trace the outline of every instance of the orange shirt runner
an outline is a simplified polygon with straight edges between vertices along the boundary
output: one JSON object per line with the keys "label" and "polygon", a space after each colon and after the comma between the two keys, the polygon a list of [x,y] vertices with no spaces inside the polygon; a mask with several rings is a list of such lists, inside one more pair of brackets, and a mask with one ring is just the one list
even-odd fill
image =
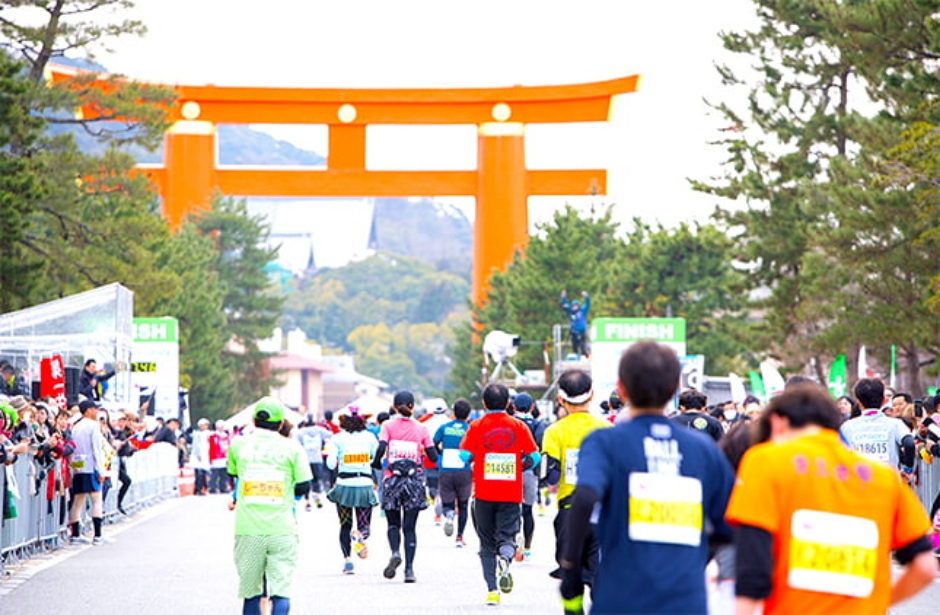
{"label": "orange shirt runner", "polygon": [[901,482],[895,470],[863,457],[848,449],[831,429],[782,443],[765,443],[754,446],[744,456],[726,515],[728,522],[766,530],[772,537],[773,587],[764,604],[764,613],[809,614],[886,613],[891,597],[890,553],[926,535],[931,524],[912,490]]}

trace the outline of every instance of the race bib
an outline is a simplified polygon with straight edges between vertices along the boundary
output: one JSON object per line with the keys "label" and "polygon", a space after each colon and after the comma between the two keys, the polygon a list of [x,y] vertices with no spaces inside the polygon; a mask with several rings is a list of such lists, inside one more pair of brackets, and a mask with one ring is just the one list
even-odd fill
{"label": "race bib", "polygon": [[565,457],[565,482],[569,485],[573,486],[577,484],[577,468],[579,456],[579,449],[566,449],[564,453]]}
{"label": "race bib", "polygon": [[465,467],[465,465],[459,454],[459,449],[444,449],[442,457],[441,467],[448,469],[461,469]]}
{"label": "race bib", "polygon": [[877,461],[886,462],[890,461],[889,446],[889,442],[888,438],[885,434],[877,433],[869,433],[863,432],[855,435],[854,440],[855,443],[854,450],[860,454],[870,459]]}
{"label": "race bib", "polygon": [[794,512],[791,521],[791,535],[788,557],[788,586],[798,589],[863,598],[869,596],[873,590],[877,567],[877,548],[879,540],[879,529],[873,520],[831,513],[801,509]]}
{"label": "race bib", "polygon": [[701,481],[692,477],[635,472],[629,475],[629,537],[636,541],[684,545],[696,547],[700,545],[703,525],[702,494]]}
{"label": "race bib", "polygon": [[484,457],[484,480],[507,481],[514,481],[516,478],[516,455],[513,453],[486,453]]}
{"label": "race bib", "polygon": [[242,491],[240,500],[247,504],[260,505],[279,505],[284,503],[284,478],[281,472],[274,470],[250,470],[245,473],[241,479]]}
{"label": "race bib", "polygon": [[371,455],[367,452],[352,452],[348,453],[344,453],[342,460],[343,464],[347,465],[362,464],[366,464],[371,462]]}
{"label": "race bib", "polygon": [[70,461],[70,466],[73,470],[80,471],[84,470],[86,465],[85,455],[74,455]]}
{"label": "race bib", "polygon": [[391,462],[401,459],[408,459],[416,461],[420,461],[420,456],[418,446],[415,442],[399,440],[392,440],[388,446],[388,460]]}

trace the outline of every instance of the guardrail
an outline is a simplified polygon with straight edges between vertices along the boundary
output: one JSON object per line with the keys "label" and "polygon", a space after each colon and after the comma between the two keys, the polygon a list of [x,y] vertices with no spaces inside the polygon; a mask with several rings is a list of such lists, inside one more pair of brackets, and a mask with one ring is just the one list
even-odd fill
{"label": "guardrail", "polygon": [[[4,521],[0,533],[0,571],[4,563],[58,547],[67,530],[68,504],[66,497],[54,494],[49,498],[49,476],[43,473],[30,454],[22,456],[11,466],[19,496],[14,500],[18,516]],[[131,511],[176,494],[179,471],[177,448],[161,442],[124,459],[132,482],[124,501],[125,510]],[[116,458],[110,471],[111,485],[104,501],[104,513],[106,523],[121,514],[117,509],[117,496],[120,485],[118,478],[118,462]],[[82,516],[83,524],[90,523],[90,501]],[[6,476],[0,465],[0,488],[4,487]]]}
{"label": "guardrail", "polygon": [[940,458],[933,459],[932,463],[925,462],[922,458],[918,457],[916,461],[915,470],[916,481],[913,486],[915,492],[922,503],[926,511],[930,513],[933,505],[940,492]]}

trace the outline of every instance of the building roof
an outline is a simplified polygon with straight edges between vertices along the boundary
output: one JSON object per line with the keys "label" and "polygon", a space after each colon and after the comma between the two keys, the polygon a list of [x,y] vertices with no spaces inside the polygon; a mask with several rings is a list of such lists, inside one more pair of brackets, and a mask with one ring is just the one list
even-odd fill
{"label": "building roof", "polygon": [[323,362],[307,358],[297,354],[289,353],[282,353],[268,359],[269,367],[274,370],[306,370],[324,373],[331,373],[335,371],[333,367]]}

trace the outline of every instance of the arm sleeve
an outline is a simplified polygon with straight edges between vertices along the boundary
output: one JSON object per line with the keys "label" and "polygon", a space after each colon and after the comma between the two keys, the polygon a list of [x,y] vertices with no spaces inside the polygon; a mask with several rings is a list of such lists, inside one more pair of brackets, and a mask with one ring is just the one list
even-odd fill
{"label": "arm sleeve", "polygon": [[765,530],[748,525],[741,525],[735,531],[736,558],[735,562],[737,574],[735,591],[737,596],[741,596],[757,600],[761,600],[769,596],[772,588],[772,535]]}
{"label": "arm sleeve", "polygon": [[895,556],[899,564],[903,566],[907,566],[921,553],[932,551],[933,547],[930,540],[926,535],[919,538],[895,551]]}
{"label": "arm sleeve", "polygon": [[372,467],[376,469],[382,469],[382,461],[385,455],[388,446],[387,442],[383,440],[378,443],[378,447],[375,453],[372,463]]}
{"label": "arm sleeve", "polygon": [[438,458],[438,452],[436,448],[432,445],[425,448],[424,450],[425,454],[431,462],[436,462]]}
{"label": "arm sleeve", "polygon": [[591,526],[590,521],[591,515],[595,505],[600,499],[599,494],[590,487],[578,486],[571,497],[571,504],[565,522],[564,540],[561,547],[562,560],[571,566],[580,567],[585,541]]}
{"label": "arm sleeve", "polygon": [[900,450],[900,460],[902,465],[908,468],[912,467],[914,463],[915,453],[915,445],[913,437],[911,434],[907,434],[901,439]]}
{"label": "arm sleeve", "polygon": [[546,485],[554,485],[558,483],[560,479],[560,462],[556,459],[545,453],[541,458],[542,461],[540,474],[543,481]]}

